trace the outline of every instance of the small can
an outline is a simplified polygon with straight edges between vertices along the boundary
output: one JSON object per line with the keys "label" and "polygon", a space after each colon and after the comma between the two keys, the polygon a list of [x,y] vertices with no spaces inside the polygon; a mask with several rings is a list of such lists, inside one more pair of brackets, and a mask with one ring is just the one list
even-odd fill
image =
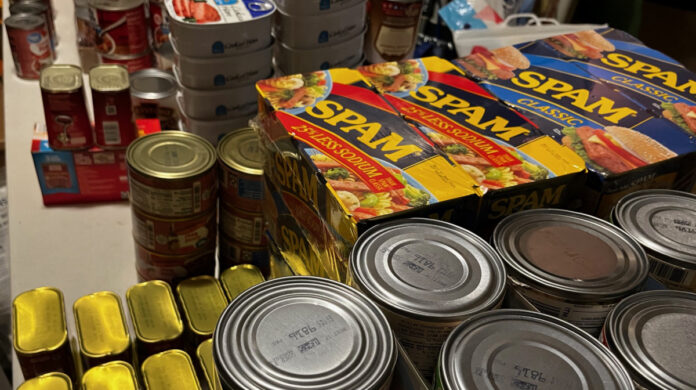
{"label": "small can", "polygon": [[696,293],[662,290],[654,290],[635,294],[621,301],[608,316],[602,334],[601,340],[622,362],[631,375],[638,389],[656,389],[673,390],[696,389],[696,372],[693,368],[696,344],[693,332],[696,326]]}
{"label": "small can", "polygon": [[190,356],[182,350],[176,350],[167,351],[151,356],[144,361],[141,369],[145,390],[202,390],[199,382]]}
{"label": "small can", "polygon": [[648,258],[641,245],[623,231],[603,220],[584,214],[564,210],[550,209],[537,209],[519,212],[503,219],[494,230],[492,241],[508,268],[508,285],[516,290],[543,313],[554,315],[575,325],[593,335],[598,336],[608,313],[623,298],[639,290],[648,275]]}
{"label": "small can", "polygon": [[179,131],[163,131],[136,139],[127,149],[126,156],[129,178],[131,203],[150,215],[167,218],[189,217],[215,210],[217,202],[217,177],[215,149],[209,142],[199,136]]}
{"label": "small can", "polygon": [[176,100],[177,84],[175,77],[170,73],[157,69],[146,69],[134,73],[130,75],[131,85],[131,98],[133,106],[133,111],[136,119],[160,119],[161,129],[174,129],[178,128],[178,122],[180,117]]}
{"label": "small can", "polygon": [[213,343],[212,339],[208,339],[200,344],[196,352],[199,362],[208,386],[208,389],[213,390],[223,390],[223,389],[216,371],[213,356]]}
{"label": "small can", "polygon": [[60,290],[50,287],[42,287],[20,293],[14,300],[12,306],[12,325],[14,350],[25,380],[52,372],[61,372],[76,380],[74,363],[68,335],[63,295]]}
{"label": "small can", "polygon": [[137,208],[133,206],[132,213],[133,233],[135,241],[147,249],[165,255],[183,255],[199,253],[205,251],[214,250],[216,240],[217,226],[216,219],[217,215],[215,210],[196,216],[178,219],[162,219],[148,215]]}
{"label": "small can", "polygon": [[40,73],[43,67],[52,64],[55,57],[55,53],[51,44],[49,32],[46,21],[42,16],[30,14],[17,14],[6,18],[4,22],[15,66],[17,76],[21,78],[35,80],[40,78]]}
{"label": "small can", "polygon": [[98,390],[107,389],[130,390],[139,390],[137,377],[134,368],[128,362],[122,361],[113,361],[92,368],[86,371],[81,378],[82,390]]}
{"label": "small can", "polygon": [[195,254],[179,256],[163,255],[149,251],[135,242],[136,270],[140,282],[152,280],[162,280],[174,286],[182,280],[195,276],[204,275],[214,275],[215,272],[216,258],[214,249],[199,254]]}
{"label": "small can", "polygon": [[94,128],[96,145],[104,149],[115,148],[121,149],[127,147],[137,136],[137,131],[133,118],[129,87],[128,71],[121,65],[101,65],[91,69],[89,73],[91,91],[94,110],[95,124]]}
{"label": "small can", "polygon": [[49,145],[53,150],[65,150],[86,149],[94,145],[92,129],[87,110],[83,88],[83,78],[82,71],[79,67],[72,65],[52,65],[42,69],[40,77],[40,85]]}
{"label": "small can", "polygon": [[217,147],[217,156],[220,167],[221,202],[237,208],[253,212],[261,212],[264,198],[263,173],[264,156],[259,144],[258,136],[252,128],[243,128],[230,133],[220,140]]}
{"label": "small can", "polygon": [[149,5],[150,29],[153,42],[153,47],[157,50],[163,45],[169,41],[169,27],[168,16],[164,4],[164,0],[149,0]]}
{"label": "small can", "polygon": [[265,229],[264,214],[247,212],[237,207],[231,207],[226,204],[222,204],[220,208],[220,232],[240,243],[253,246],[265,246],[267,243],[266,235],[264,233]]}
{"label": "small can", "polygon": [[131,341],[120,298],[117,294],[109,291],[103,291],[84,296],[75,301],[73,310],[82,361],[82,368],[86,370],[107,362],[119,360],[131,362]]}
{"label": "small can", "polygon": [[185,319],[188,330],[196,345],[212,337],[217,322],[222,312],[228,304],[228,300],[217,279],[211,276],[198,276],[181,281],[176,289],[179,300]]}
{"label": "small can", "polygon": [[237,242],[223,234],[219,234],[219,241],[218,256],[221,269],[225,269],[235,265],[244,264],[251,264],[259,268],[264,275],[268,275],[270,270],[268,251],[267,246],[257,246],[247,245]]}
{"label": "small can", "polygon": [[223,389],[297,389],[334,390],[388,390],[397,358],[396,341],[385,316],[377,306],[361,293],[343,284],[323,278],[297,276],[271,280],[248,289],[230,304],[220,318],[213,340],[214,361]]}
{"label": "small can", "polygon": [[450,223],[421,218],[399,220],[378,225],[366,231],[356,242],[350,255],[350,267],[353,284],[375,302],[384,312],[396,336],[414,364],[428,381],[433,377],[436,361],[442,345],[450,332],[464,320],[475,314],[499,307],[504,295],[506,274],[503,262],[491,246],[473,233]]}
{"label": "small can", "polygon": [[551,316],[530,311],[505,309],[482,313],[470,318],[453,330],[443,345],[437,364],[437,371],[432,390],[535,389],[633,389],[630,376],[619,360],[595,339],[575,326]]}
{"label": "small can", "polygon": [[100,63],[105,64],[117,64],[126,67],[128,73],[133,73],[154,67],[153,55],[151,50],[147,49],[145,52],[137,54],[118,55],[114,54],[99,54]]}
{"label": "small can", "polygon": [[696,195],[684,192],[665,190],[641,190],[628,195],[620,200],[611,215],[613,222],[639,242],[647,252],[650,262],[650,275],[668,288],[696,292]]}
{"label": "small can", "polygon": [[41,0],[24,0],[20,2],[16,2],[10,5],[10,15],[19,14],[31,14],[40,15],[44,17],[46,21],[51,44],[54,50],[58,43],[58,37],[56,33],[55,25],[53,15],[52,8],[49,3],[47,3]]}
{"label": "small can", "polygon": [[21,384],[17,389],[18,390],[72,390],[72,380],[65,374],[56,372],[52,372],[28,380]]}
{"label": "small can", "polygon": [[233,301],[236,297],[249,288],[264,282],[265,278],[259,269],[253,265],[249,264],[240,264],[242,265],[233,266],[221,272],[220,279],[221,284],[229,300]]}
{"label": "small can", "polygon": [[146,18],[144,0],[123,0],[119,1],[105,0],[88,0],[89,7],[92,9],[93,17],[97,24],[97,52],[109,55],[115,54],[122,55],[144,53],[149,47],[148,26]]}

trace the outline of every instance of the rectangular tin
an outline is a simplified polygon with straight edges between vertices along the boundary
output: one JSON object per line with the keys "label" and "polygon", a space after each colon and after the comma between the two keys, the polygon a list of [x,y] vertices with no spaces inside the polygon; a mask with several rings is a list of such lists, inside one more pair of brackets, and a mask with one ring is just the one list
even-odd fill
{"label": "rectangular tin", "polygon": [[253,286],[264,282],[265,280],[264,276],[258,268],[250,264],[241,264],[243,265],[234,266],[222,271],[220,277],[220,282],[230,302],[247,289]]}
{"label": "rectangular tin", "polygon": [[217,279],[211,276],[197,276],[183,281],[176,287],[177,294],[186,323],[187,329],[196,345],[212,337],[218,318],[227,305],[228,300]]}
{"label": "rectangular tin", "polygon": [[143,362],[141,370],[146,390],[201,390],[200,382],[198,380],[194,366],[188,354],[181,350],[170,350],[151,356]]}

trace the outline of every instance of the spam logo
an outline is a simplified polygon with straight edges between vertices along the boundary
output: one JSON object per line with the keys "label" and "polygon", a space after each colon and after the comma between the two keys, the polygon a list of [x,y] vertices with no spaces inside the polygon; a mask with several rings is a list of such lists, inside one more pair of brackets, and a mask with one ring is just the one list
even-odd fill
{"label": "spam logo", "polygon": [[555,206],[560,205],[563,200],[567,185],[563,184],[556,187],[541,188],[530,192],[525,192],[509,197],[494,200],[491,204],[488,219],[492,220],[501,218],[509,215],[515,212],[524,210]]}
{"label": "spam logo", "polygon": [[625,53],[613,52],[608,54],[599,60],[603,64],[615,68],[620,69],[624,72],[636,75],[641,78],[655,82],[672,89],[696,97],[696,80],[684,76],[691,73],[685,70],[678,73],[670,70],[664,70],[656,65],[652,64],[633,58]]}
{"label": "spam logo", "polygon": [[279,153],[273,153],[273,163],[270,164],[272,175],[276,184],[280,186],[283,190],[296,194],[306,203],[310,203],[319,206],[319,184],[317,176],[312,173],[307,167],[296,159],[292,158],[285,158]]}

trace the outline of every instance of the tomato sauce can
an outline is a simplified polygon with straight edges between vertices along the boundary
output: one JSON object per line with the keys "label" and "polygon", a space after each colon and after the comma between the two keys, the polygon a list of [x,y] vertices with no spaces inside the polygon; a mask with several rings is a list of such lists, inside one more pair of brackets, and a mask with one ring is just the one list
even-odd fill
{"label": "tomato sauce can", "polygon": [[126,148],[137,136],[137,130],[134,123],[130,97],[128,72],[125,67],[118,65],[101,65],[91,69],[89,73],[91,91],[94,110],[95,124],[94,128],[96,145],[104,149],[115,148]]}
{"label": "tomato sauce can", "polygon": [[174,286],[179,282],[192,276],[207,275],[214,275],[215,269],[215,249],[195,254],[174,256],[155,253],[140,245],[135,242],[136,271],[140,282],[152,280],[162,280]]}
{"label": "tomato sauce can", "polygon": [[148,26],[146,18],[144,0],[124,0],[115,2],[110,0],[89,0],[88,2],[98,26],[97,39],[97,52],[105,54],[117,54],[119,55],[144,53],[149,47]]}
{"label": "tomato sauce can", "polygon": [[17,14],[7,18],[4,22],[15,65],[16,73],[20,78],[29,79],[39,79],[42,67],[52,64],[55,57],[55,53],[51,44],[49,32],[46,21],[42,16],[29,14]]}
{"label": "tomato sauce can", "polygon": [[133,206],[132,211],[133,234],[136,242],[149,250],[166,255],[183,255],[195,253],[207,249],[214,250],[217,230],[215,209],[208,213],[192,217],[179,219],[163,219],[150,216]]}
{"label": "tomato sauce can", "polygon": [[226,235],[236,241],[243,244],[257,246],[267,245],[267,241],[264,233],[265,229],[265,222],[264,215],[260,213],[251,213],[236,207],[232,207],[225,204],[221,204],[220,209],[220,225],[219,229],[221,233]]}
{"label": "tomato sauce can", "polygon": [[56,32],[51,4],[40,0],[24,0],[22,1],[13,3],[10,7],[10,15],[19,14],[31,14],[40,15],[45,18],[51,43],[54,49],[57,45],[58,39]]}
{"label": "tomato sauce can", "polygon": [[158,50],[161,46],[169,41],[169,25],[167,12],[165,8],[163,0],[149,0],[150,29],[153,42],[153,47]]}
{"label": "tomato sauce can", "polygon": [[226,269],[239,264],[251,264],[259,268],[264,275],[268,275],[270,270],[268,250],[267,246],[256,246],[240,243],[220,233],[219,238],[218,256],[220,264],[220,269]]}
{"label": "tomato sauce can", "polygon": [[244,128],[232,132],[222,138],[218,144],[217,153],[220,168],[221,202],[235,208],[253,212],[261,212],[262,208],[264,191],[263,180],[263,172],[264,156],[259,146],[259,138],[252,128]]}
{"label": "tomato sauce can", "polygon": [[99,54],[99,59],[102,64],[116,64],[125,66],[130,74],[145,69],[152,68],[154,65],[152,51],[148,49],[145,52],[137,54],[118,55],[114,54]]}

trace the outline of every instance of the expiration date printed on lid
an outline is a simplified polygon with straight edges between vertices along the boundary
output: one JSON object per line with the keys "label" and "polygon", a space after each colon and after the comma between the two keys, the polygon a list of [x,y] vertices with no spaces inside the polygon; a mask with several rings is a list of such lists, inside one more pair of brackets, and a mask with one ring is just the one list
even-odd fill
{"label": "expiration date printed on lid", "polygon": [[221,24],[243,22],[263,17],[271,13],[275,8],[273,4],[267,0],[166,0],[166,6],[169,12],[169,16],[176,20],[196,24]]}
{"label": "expiration date printed on lid", "polygon": [[682,209],[675,210],[665,209],[667,210],[658,211],[653,214],[650,221],[652,225],[658,233],[678,243],[696,246],[696,212]]}

